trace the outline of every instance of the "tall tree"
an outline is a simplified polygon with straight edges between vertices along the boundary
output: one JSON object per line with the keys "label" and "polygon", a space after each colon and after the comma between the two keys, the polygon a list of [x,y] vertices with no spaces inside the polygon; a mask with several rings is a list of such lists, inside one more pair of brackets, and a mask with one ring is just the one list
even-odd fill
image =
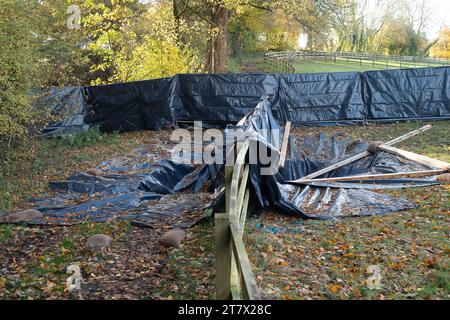
{"label": "tall tree", "polygon": [[[35,120],[34,111],[30,106],[30,99],[29,94],[31,87],[35,84],[34,80],[36,75],[36,65],[35,60],[38,56],[36,48],[36,44],[32,32],[35,28],[27,12],[31,3],[25,0],[2,0],[2,4],[0,7],[0,144],[7,143],[9,144],[26,136],[30,127]],[[6,151],[1,149],[0,154],[3,155]]]}
{"label": "tall tree", "polygon": [[206,49],[206,69],[210,72],[222,72],[226,71],[227,61],[229,54],[229,27],[230,17],[240,16],[249,10],[258,9],[256,10],[283,12],[284,14],[283,18],[288,21],[295,21],[300,27],[311,35],[322,35],[327,27],[327,21],[334,11],[339,9],[346,4],[348,0],[276,0],[272,1],[264,0],[210,0],[206,1],[196,0],[174,0],[174,13],[178,19],[182,15],[188,19],[198,19],[206,23],[207,28],[206,37],[207,48]]}
{"label": "tall tree", "polygon": [[191,18],[198,19],[206,23],[206,50],[205,69],[210,72],[225,72],[227,67],[228,47],[228,25],[231,12],[232,9],[238,9],[239,5],[229,0],[211,0],[207,1],[191,0],[174,0],[173,2],[175,19],[178,21],[184,16],[190,15]]}

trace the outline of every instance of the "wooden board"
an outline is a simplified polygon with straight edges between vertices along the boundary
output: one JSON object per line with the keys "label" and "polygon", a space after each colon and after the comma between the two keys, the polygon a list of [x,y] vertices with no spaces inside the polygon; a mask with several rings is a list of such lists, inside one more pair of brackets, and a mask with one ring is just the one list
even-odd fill
{"label": "wooden board", "polygon": [[251,189],[247,188],[245,194],[244,202],[242,208],[241,214],[240,217],[239,228],[242,234],[244,234],[243,233],[245,229],[245,224],[248,210],[250,197],[250,190]]}
{"label": "wooden board", "polygon": [[289,137],[291,128],[291,123],[289,120],[286,124],[285,128],[284,135],[280,152],[279,168],[284,168],[284,166],[287,154],[288,145],[289,141]]}
{"label": "wooden board", "polygon": [[241,214],[244,202],[245,193],[247,189],[247,183],[249,175],[249,171],[250,167],[247,163],[247,165],[245,165],[241,180],[239,184],[237,201],[237,205],[236,212],[238,216],[238,221],[240,221]]}
{"label": "wooden board", "polygon": [[378,149],[387,152],[404,158],[417,163],[433,168],[437,168],[439,169],[446,170],[450,169],[450,163],[445,162],[408,151],[400,149],[390,146],[382,144],[378,146]]}
{"label": "wooden board", "polygon": [[238,210],[238,198],[239,186],[245,165],[245,160],[249,147],[249,140],[245,140],[238,152],[236,159],[236,163],[233,168],[233,170],[230,188],[229,197],[229,208],[227,208],[228,212],[230,216],[230,222],[239,223],[239,218],[237,208]]}
{"label": "wooden board", "polygon": [[232,244],[233,252],[235,256],[236,260],[235,260],[238,268],[241,272],[242,282],[243,283],[242,290],[242,298],[250,300],[260,300],[261,298],[252,270],[250,262],[238,229],[232,222],[230,226],[232,237]]}
{"label": "wooden board", "polygon": [[228,214],[224,213],[215,213],[215,232],[216,254],[216,297],[220,300],[228,300],[232,298],[230,285],[231,267],[231,248],[230,244],[231,240],[231,233]]}
{"label": "wooden board", "polygon": [[[352,163],[365,157],[370,155],[370,153],[366,151],[359,154],[353,156],[323,169],[317,171],[313,173],[294,181],[299,181],[313,179],[321,176],[327,173],[337,169],[348,164]],[[414,136],[430,129],[432,125],[426,125],[426,126],[410,132],[385,143],[387,145],[391,145],[399,143]]]}
{"label": "wooden board", "polygon": [[330,178],[310,179],[306,180],[288,181],[288,183],[299,184],[311,183],[316,182],[334,182],[355,181],[378,180],[382,180],[398,178],[414,178],[438,175],[446,172],[447,170],[438,169],[440,170],[431,170],[408,172],[403,172],[383,174],[360,175],[356,176],[336,177]]}

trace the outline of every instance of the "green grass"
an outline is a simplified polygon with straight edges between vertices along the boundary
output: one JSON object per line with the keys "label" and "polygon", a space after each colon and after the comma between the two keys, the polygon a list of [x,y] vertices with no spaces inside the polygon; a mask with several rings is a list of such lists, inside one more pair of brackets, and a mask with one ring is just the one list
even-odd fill
{"label": "green grass", "polygon": [[163,299],[181,299],[185,300],[194,299],[214,299],[215,295],[215,259],[214,226],[212,222],[208,222],[203,225],[196,226],[190,231],[184,245],[172,251],[166,265],[161,282],[161,289],[155,292],[155,297]]}
{"label": "green grass", "polygon": [[370,66],[366,65],[361,66],[356,63],[351,63],[347,64],[343,62],[338,62],[336,63],[328,61],[312,61],[306,60],[308,61],[302,61],[292,64],[295,68],[297,73],[315,73],[338,72],[359,72],[380,69],[378,68],[374,68]]}
{"label": "green grass", "polygon": [[0,225],[0,244],[4,242],[9,238],[12,236],[13,232],[13,227],[10,225]]}
{"label": "green grass", "polygon": [[59,140],[60,144],[67,145],[72,148],[76,149],[84,147],[89,147],[99,143],[108,144],[113,144],[118,142],[119,138],[118,134],[116,133],[109,134],[101,132],[97,126],[88,130],[73,134],[67,134],[62,136]]}
{"label": "green grass", "polygon": [[265,72],[269,72],[268,66],[264,60],[264,52],[256,52],[254,53],[250,53],[242,55],[238,57],[234,57],[230,58],[229,62],[228,67],[229,72],[234,73],[252,73]]}
{"label": "green grass", "polygon": [[[391,69],[429,67],[438,66],[440,65],[426,64],[402,63],[394,61],[382,61],[362,60],[360,65],[359,60],[347,60],[339,57],[336,62],[328,60],[308,60],[290,61],[297,73],[317,73],[340,72],[361,72],[366,71]],[[269,65],[264,62],[264,52],[257,52],[255,53],[248,53],[238,57],[232,57],[229,62],[229,71],[233,73],[254,72],[282,72],[279,70],[274,70]]]}

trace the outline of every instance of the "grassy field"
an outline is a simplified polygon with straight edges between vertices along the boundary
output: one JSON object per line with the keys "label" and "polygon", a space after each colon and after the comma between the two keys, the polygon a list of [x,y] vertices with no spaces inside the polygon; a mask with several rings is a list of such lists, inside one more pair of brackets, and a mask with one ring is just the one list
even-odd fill
{"label": "grassy field", "polygon": [[251,73],[268,72],[268,67],[264,60],[264,53],[255,53],[243,55],[239,57],[231,58],[229,62],[228,68],[231,73]]}
{"label": "grassy field", "polygon": [[[378,216],[354,218],[332,221],[307,221],[285,217],[275,212],[266,212],[258,218],[249,218],[245,239],[258,284],[266,299],[450,299],[449,257],[450,185],[432,187],[391,191],[394,195],[404,197],[419,205],[418,209]],[[32,227],[0,225],[0,299],[213,299],[215,294],[214,243],[214,226],[210,221],[191,229],[184,244],[179,249],[169,250],[157,245],[158,231],[131,226],[128,222],[109,222],[105,223],[86,223],[69,227]],[[24,156],[22,169],[14,171],[6,189],[4,182],[0,193],[7,201],[3,205],[12,210],[23,206],[29,197],[45,194],[48,181],[67,176],[73,170],[83,170],[95,166],[98,162],[127,152],[153,138],[168,139],[168,132],[136,132],[105,137],[88,146],[46,139],[29,147],[30,155]],[[423,123],[398,123],[400,124],[317,128],[295,128],[294,133],[299,135],[344,132],[355,138],[370,140],[386,140],[419,127]],[[398,146],[450,162],[450,121],[434,123],[433,129]],[[86,253],[83,247],[88,236],[99,232],[115,235],[112,249],[104,254],[93,255]],[[71,296],[65,289],[66,267],[74,262],[81,266],[85,282],[80,293]],[[368,265],[377,265],[382,273],[381,289],[373,290],[366,288],[367,270]]]}
{"label": "grassy field", "polygon": [[[301,60],[289,62],[294,66],[296,73],[316,73],[339,72],[361,72],[366,71],[391,69],[428,67],[439,66],[439,65],[416,64],[410,63],[403,63],[392,61],[387,62],[383,61],[362,60],[361,62],[354,60],[341,59],[336,59],[336,62],[329,60]],[[264,62],[264,53],[254,53],[241,56],[241,57],[230,59],[229,65],[229,69],[231,73],[254,72],[275,72]]]}
{"label": "grassy field", "polygon": [[341,61],[335,63],[331,61],[307,61],[309,60],[293,63],[297,73],[309,73],[342,72],[358,72],[383,69],[384,68],[376,67],[375,68],[370,65],[365,64],[361,66],[357,63],[353,62],[348,63]]}

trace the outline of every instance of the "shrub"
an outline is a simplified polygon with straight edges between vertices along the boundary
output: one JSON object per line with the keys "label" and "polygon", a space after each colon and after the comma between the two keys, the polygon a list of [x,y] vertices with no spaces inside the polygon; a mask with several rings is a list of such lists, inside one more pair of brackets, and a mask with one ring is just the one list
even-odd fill
{"label": "shrub", "polygon": [[16,140],[24,139],[35,124],[37,119],[35,112],[31,106],[31,99],[29,93],[33,83],[35,68],[33,38],[31,24],[25,1],[21,0],[3,0],[0,9],[0,143],[7,143],[9,145]]}
{"label": "shrub", "polygon": [[78,148],[90,146],[94,145],[100,142],[105,142],[107,143],[112,142],[117,139],[117,134],[108,134],[101,132],[97,126],[86,131],[81,132],[77,133],[66,134],[61,137],[61,142],[73,148]]}

